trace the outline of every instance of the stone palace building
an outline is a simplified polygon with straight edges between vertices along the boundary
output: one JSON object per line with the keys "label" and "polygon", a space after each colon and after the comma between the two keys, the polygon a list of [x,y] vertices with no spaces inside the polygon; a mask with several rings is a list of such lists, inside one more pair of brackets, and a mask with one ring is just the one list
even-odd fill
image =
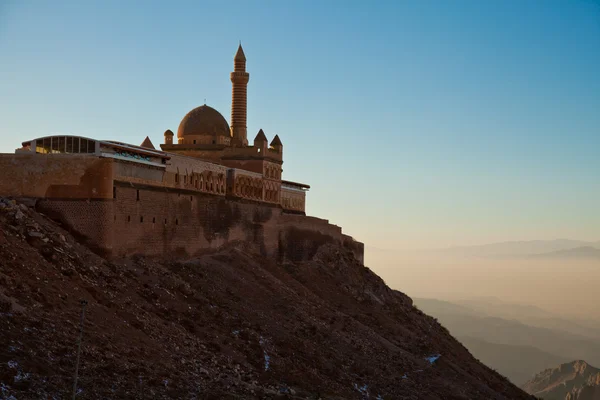
{"label": "stone palace building", "polygon": [[247,136],[247,87],[249,80],[244,52],[240,44],[234,59],[234,69],[230,76],[232,84],[232,105],[230,125],[221,113],[205,104],[190,111],[183,118],[177,130],[177,140],[171,129],[164,132],[164,143],[157,150],[147,136],[140,146],[114,141],[62,135],[41,137],[23,142],[14,154],[0,154],[0,167],[4,172],[0,185],[0,196],[31,199],[38,209],[53,218],[60,220],[91,247],[108,256],[124,256],[132,254],[163,255],[172,254],[189,255],[206,248],[217,247],[231,240],[249,241],[258,245],[265,254],[279,257],[304,258],[315,252],[318,245],[332,240],[342,243],[353,250],[358,259],[363,259],[363,245],[341,232],[341,228],[319,218],[307,217],[305,213],[307,185],[282,179],[283,143],[277,134],[269,141],[261,129],[250,145]]}

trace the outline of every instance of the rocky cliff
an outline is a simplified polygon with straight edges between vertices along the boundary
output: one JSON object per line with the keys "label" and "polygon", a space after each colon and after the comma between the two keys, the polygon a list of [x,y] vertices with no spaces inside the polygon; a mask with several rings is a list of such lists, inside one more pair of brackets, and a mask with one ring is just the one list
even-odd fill
{"label": "rocky cliff", "polygon": [[380,278],[354,258],[351,251],[333,243],[321,245],[309,260],[274,260],[261,257],[260,249],[238,242],[187,260],[136,257],[108,262],[80,244],[59,225],[30,208],[4,199],[0,200],[0,399],[55,399],[71,397],[82,308],[81,299],[86,301],[77,399],[135,398],[222,399],[282,398],[299,399],[525,399],[533,398],[479,362],[434,319],[417,310],[408,296],[387,287]]}
{"label": "rocky cliff", "polygon": [[532,394],[545,400],[600,400],[600,369],[595,368],[580,359],[569,363],[562,364],[555,368],[547,369],[538,374],[529,381],[522,386],[527,392]]}

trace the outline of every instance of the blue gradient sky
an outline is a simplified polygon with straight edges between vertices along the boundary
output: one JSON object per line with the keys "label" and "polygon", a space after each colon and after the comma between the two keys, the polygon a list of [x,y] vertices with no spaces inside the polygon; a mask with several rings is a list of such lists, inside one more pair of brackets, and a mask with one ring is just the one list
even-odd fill
{"label": "blue gradient sky", "polygon": [[238,41],[242,39],[250,71],[248,128],[251,138],[262,127],[269,138],[278,132],[285,146],[284,178],[310,183],[308,213],[331,220],[368,245],[384,248],[447,246],[506,240],[568,238],[600,240],[600,4],[592,0],[400,1],[230,1],[226,2],[28,1],[5,0],[0,2],[0,152],[11,152],[26,138],[61,133],[140,143],[147,134],[157,146],[165,129],[175,130],[186,112],[206,101],[229,118],[231,89],[228,76]]}

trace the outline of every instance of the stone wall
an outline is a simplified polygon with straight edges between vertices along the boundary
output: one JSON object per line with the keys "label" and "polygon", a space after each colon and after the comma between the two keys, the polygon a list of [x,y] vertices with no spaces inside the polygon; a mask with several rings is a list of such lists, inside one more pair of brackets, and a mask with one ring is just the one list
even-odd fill
{"label": "stone wall", "polygon": [[92,155],[66,154],[39,155],[33,154],[0,154],[0,169],[2,173],[2,179],[0,179],[0,196],[43,198],[72,199],[112,199],[112,185],[113,167],[112,160],[96,157]]}
{"label": "stone wall", "polygon": [[117,257],[135,254],[190,256],[206,249],[219,247],[228,242],[235,241],[243,241],[256,244],[265,255],[273,256],[277,255],[277,250],[282,212],[280,208],[255,202],[227,199],[216,196],[189,191],[169,191],[151,187],[140,187],[133,185],[121,185],[117,183],[112,220],[113,241],[109,245],[111,253]]}
{"label": "stone wall", "polygon": [[104,256],[112,256],[110,246],[113,240],[113,226],[111,223],[111,215],[113,215],[114,205],[112,200],[90,200],[68,199],[64,200],[56,199],[38,199],[36,203],[36,209],[54,220],[60,221],[83,243],[96,252]]}
{"label": "stone wall", "polygon": [[280,195],[280,203],[284,210],[303,211],[305,210],[306,194],[304,191],[301,191],[287,188],[282,184]]}
{"label": "stone wall", "polygon": [[[243,241],[254,244],[266,256],[281,259],[303,260],[311,258],[322,244],[337,242],[352,250],[358,259],[362,260],[362,244],[343,234],[341,228],[322,219],[291,213],[280,206],[250,199],[235,198],[197,188],[196,181],[190,179],[193,173],[177,188],[159,181],[160,170],[153,168],[140,172],[137,166],[91,155],[48,155],[12,154],[0,156],[0,167],[5,174],[0,182],[0,196],[36,199],[38,210],[63,223],[88,246],[107,257],[121,257],[136,254],[187,257],[206,249],[219,247],[230,241]],[[240,177],[253,175],[245,171],[240,171]],[[259,200],[264,192],[257,191]],[[236,178],[230,183],[235,187]]]}
{"label": "stone wall", "polygon": [[39,210],[54,218],[62,221],[89,246],[106,256],[121,257],[137,254],[160,256],[189,257],[206,249],[215,248],[232,241],[243,241],[256,245],[263,255],[279,259],[303,260],[310,259],[322,244],[337,242],[352,250],[358,259],[362,260],[361,244],[342,234],[341,228],[322,219],[285,213],[280,207],[243,200],[225,199],[221,197],[192,191],[174,190],[115,181],[115,199],[102,201],[83,201],[42,199],[37,202]]}

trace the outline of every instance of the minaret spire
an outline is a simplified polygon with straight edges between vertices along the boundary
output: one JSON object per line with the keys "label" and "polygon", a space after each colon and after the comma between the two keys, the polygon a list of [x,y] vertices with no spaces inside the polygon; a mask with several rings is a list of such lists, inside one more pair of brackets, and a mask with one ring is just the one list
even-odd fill
{"label": "minaret spire", "polygon": [[240,41],[238,49],[234,57],[234,71],[229,75],[232,83],[232,99],[231,126],[231,134],[233,138],[232,142],[234,146],[247,146],[248,142],[247,137],[247,84],[249,80],[249,75],[246,71],[246,58]]}

